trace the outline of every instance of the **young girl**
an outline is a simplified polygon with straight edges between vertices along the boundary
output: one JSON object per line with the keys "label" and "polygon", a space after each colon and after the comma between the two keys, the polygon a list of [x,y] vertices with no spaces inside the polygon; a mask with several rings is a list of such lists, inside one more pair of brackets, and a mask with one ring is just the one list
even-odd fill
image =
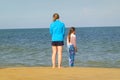
{"label": "young girl", "polygon": [[71,27],[68,34],[67,39],[67,43],[69,55],[69,66],[72,67],[74,66],[74,60],[75,52],[77,52],[76,40],[75,29],[74,27]]}

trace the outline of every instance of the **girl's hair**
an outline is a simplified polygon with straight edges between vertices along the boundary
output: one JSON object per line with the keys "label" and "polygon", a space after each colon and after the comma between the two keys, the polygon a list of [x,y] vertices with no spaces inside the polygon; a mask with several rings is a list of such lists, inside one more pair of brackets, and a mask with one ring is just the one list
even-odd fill
{"label": "girl's hair", "polygon": [[57,21],[55,20],[59,19],[59,14],[58,13],[54,13],[53,16],[53,21]]}
{"label": "girl's hair", "polygon": [[75,30],[75,28],[73,27],[71,27],[68,34],[68,40],[70,43],[70,38],[71,32],[72,34]]}

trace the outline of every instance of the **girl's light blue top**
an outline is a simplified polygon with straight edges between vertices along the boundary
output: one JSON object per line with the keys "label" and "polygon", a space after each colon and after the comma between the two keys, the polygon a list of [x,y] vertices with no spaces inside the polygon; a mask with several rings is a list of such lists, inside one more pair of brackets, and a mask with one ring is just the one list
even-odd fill
{"label": "girl's light blue top", "polygon": [[52,37],[52,41],[64,41],[65,30],[65,26],[64,23],[60,22],[62,21],[57,20],[53,22],[52,22],[50,26],[50,33]]}

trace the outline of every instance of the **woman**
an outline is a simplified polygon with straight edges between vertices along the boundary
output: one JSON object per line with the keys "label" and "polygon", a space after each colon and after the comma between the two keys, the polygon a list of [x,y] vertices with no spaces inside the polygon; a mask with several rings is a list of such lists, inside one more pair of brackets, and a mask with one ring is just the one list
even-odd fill
{"label": "woman", "polygon": [[68,34],[67,39],[67,43],[69,55],[69,66],[72,67],[74,66],[74,58],[75,54],[77,51],[76,41],[75,28],[73,27],[71,27]]}
{"label": "woman", "polygon": [[55,68],[56,66],[56,54],[58,54],[58,68],[61,68],[62,58],[62,53],[64,42],[65,28],[64,22],[63,24],[59,19],[59,15],[60,14],[56,13],[54,14],[53,15],[53,21],[50,26],[50,33],[52,37],[52,67]]}

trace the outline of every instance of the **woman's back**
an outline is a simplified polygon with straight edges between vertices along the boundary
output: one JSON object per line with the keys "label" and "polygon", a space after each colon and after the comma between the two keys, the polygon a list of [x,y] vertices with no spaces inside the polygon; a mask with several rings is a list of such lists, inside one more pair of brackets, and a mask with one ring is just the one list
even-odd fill
{"label": "woman's back", "polygon": [[65,31],[65,27],[64,23],[60,22],[62,21],[57,20],[53,22],[52,22],[50,26],[50,32],[52,36],[52,41],[63,41],[64,39]]}

